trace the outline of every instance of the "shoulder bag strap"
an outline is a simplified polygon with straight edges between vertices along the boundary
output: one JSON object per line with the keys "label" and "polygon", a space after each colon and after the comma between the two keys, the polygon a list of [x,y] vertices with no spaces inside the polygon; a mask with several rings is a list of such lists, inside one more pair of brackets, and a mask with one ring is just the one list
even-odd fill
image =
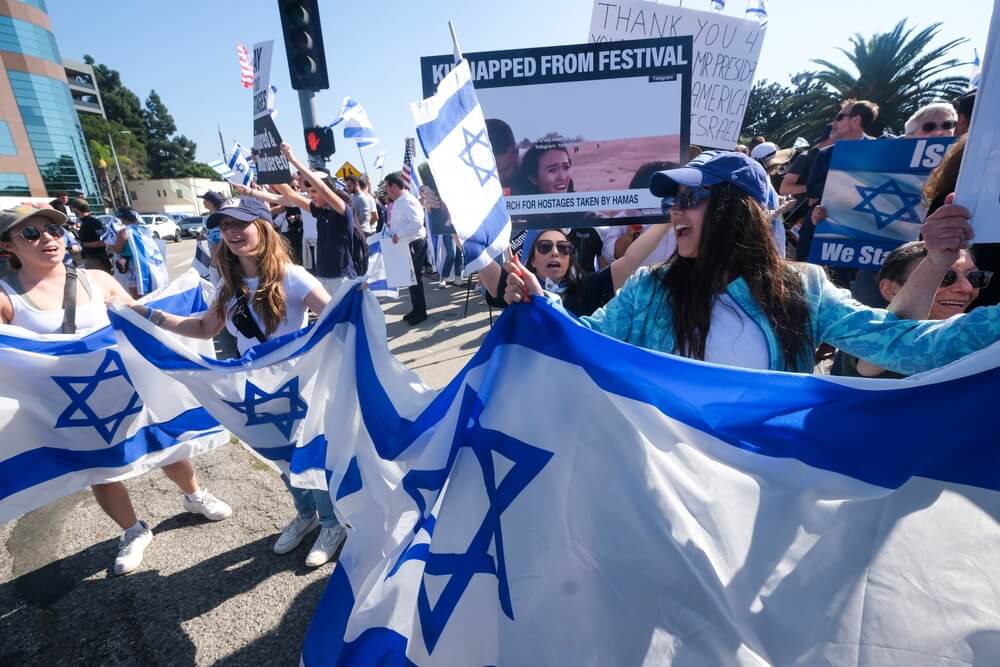
{"label": "shoulder bag strap", "polygon": [[77,272],[75,267],[67,266],[66,271],[66,277],[63,302],[64,316],[61,329],[62,333],[72,334],[76,333],[76,325],[75,321],[76,317],[77,288]]}

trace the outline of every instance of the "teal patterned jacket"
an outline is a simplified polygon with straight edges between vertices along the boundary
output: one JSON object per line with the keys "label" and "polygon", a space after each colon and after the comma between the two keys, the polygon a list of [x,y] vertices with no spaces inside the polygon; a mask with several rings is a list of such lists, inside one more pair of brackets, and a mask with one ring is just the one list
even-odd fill
{"label": "teal patterned jacket", "polygon": [[[801,274],[810,315],[810,349],[788,369],[783,362],[780,341],[765,315],[756,304],[744,279],[739,277],[727,286],[726,292],[762,330],[767,341],[770,369],[811,373],[814,366],[811,351],[824,342],[890,370],[909,375],[939,367],[985,347],[1000,339],[1000,306],[978,308],[969,313],[938,321],[901,319],[885,310],[867,307],[854,300],[848,291],[834,286],[820,267],[808,264],[792,264]],[[675,345],[670,310],[666,304],[666,289],[649,268],[640,268],[605,307],[579,320],[587,327],[632,344],[661,352],[674,353]]]}

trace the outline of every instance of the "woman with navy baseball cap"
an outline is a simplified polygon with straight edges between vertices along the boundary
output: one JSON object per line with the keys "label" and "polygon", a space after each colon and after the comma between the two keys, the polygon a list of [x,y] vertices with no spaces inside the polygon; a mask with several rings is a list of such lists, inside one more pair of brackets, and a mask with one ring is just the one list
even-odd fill
{"label": "woman with navy baseball cap", "polygon": [[[772,240],[768,210],[775,205],[774,191],[761,164],[737,152],[707,151],[683,167],[655,173],[649,189],[662,199],[677,236],[677,252],[661,266],[640,269],[605,307],[580,320],[586,326],[643,347],[721,364],[758,369],[812,372],[816,347],[825,342],[895,372],[912,374],[946,364],[1000,339],[1000,310],[993,306],[941,321],[900,320],[899,315],[916,315],[922,294],[935,289],[972,235],[966,208],[945,205],[926,220],[922,230],[929,256],[917,267],[888,310],[867,308],[830,282],[821,267],[783,261]],[[525,294],[545,294],[531,273],[511,271],[505,298],[510,302],[522,301]]]}

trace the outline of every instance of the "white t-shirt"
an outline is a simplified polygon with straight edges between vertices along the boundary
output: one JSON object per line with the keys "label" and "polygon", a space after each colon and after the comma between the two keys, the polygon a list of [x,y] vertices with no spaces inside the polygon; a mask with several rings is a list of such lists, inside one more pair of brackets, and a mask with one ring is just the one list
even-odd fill
{"label": "white t-shirt", "polygon": [[[286,300],[286,317],[273,332],[267,334],[257,313],[253,308],[250,309],[253,318],[269,340],[304,328],[308,321],[308,312],[304,300],[307,295],[320,285],[319,281],[302,267],[297,265],[287,265],[283,284]],[[234,325],[231,318],[231,313],[236,301],[231,298],[227,305],[226,329],[236,338],[238,350],[241,355],[248,349],[260,343],[256,338],[246,338]],[[251,295],[257,290],[258,278],[247,278],[245,283]]]}
{"label": "white t-shirt", "polygon": [[705,348],[705,361],[728,366],[765,370],[769,368],[769,353],[766,339],[762,330],[728,294],[723,294],[716,301],[712,309],[711,320]]}
{"label": "white t-shirt", "polygon": [[311,213],[308,208],[301,208],[300,210],[303,229],[303,241],[315,241],[318,237],[318,232],[316,219]]}

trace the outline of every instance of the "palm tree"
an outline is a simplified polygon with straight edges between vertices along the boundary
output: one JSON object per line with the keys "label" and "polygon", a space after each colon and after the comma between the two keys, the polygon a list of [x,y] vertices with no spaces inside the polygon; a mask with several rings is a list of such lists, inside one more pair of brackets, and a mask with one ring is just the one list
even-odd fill
{"label": "palm tree", "polygon": [[777,133],[784,142],[800,135],[809,138],[817,136],[839,109],[843,100],[852,98],[871,100],[879,105],[880,111],[875,127],[868,130],[878,135],[884,130],[900,134],[906,119],[920,107],[932,101],[952,99],[964,92],[968,84],[968,77],[944,74],[963,63],[947,55],[956,47],[966,42],[964,38],[953,40],[931,49],[930,44],[938,34],[941,24],[936,23],[915,33],[915,28],[907,28],[904,18],[889,32],[876,34],[867,39],[858,33],[851,38],[852,49],[837,49],[847,57],[856,73],[822,58],[813,62],[824,69],[804,74],[814,85],[782,101],[781,112],[789,118]]}

